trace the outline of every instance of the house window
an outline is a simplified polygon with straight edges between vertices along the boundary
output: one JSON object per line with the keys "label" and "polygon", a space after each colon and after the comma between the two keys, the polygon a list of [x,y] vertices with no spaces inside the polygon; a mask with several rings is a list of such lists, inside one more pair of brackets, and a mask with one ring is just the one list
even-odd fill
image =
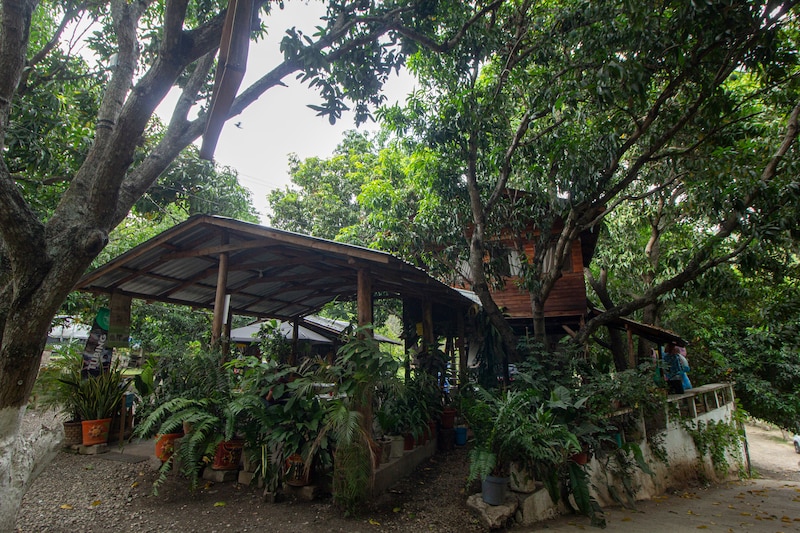
{"label": "house window", "polygon": [[[544,272],[549,272],[554,270],[555,266],[555,262],[554,251],[557,241],[553,240],[546,251],[542,266]],[[573,266],[571,248],[566,257],[561,271],[565,273],[573,272]]]}
{"label": "house window", "polygon": [[489,248],[489,257],[492,275],[497,278],[503,278],[518,277],[522,275],[521,257],[519,252],[513,249],[500,246],[494,246]]}
{"label": "house window", "polygon": [[517,277],[522,276],[522,261],[521,254],[517,250],[509,249],[508,252],[508,256],[509,270],[510,276]]}

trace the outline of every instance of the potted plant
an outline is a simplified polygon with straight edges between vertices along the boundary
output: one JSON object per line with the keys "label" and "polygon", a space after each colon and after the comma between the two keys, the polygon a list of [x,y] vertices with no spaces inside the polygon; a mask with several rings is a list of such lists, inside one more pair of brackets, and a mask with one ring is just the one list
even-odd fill
{"label": "potted plant", "polygon": [[77,388],[70,384],[80,382],[83,362],[82,354],[78,349],[67,345],[60,353],[53,353],[47,364],[42,366],[33,389],[33,407],[37,409],[54,409],[60,411],[64,418],[64,426],[65,436],[63,444],[66,446],[82,444],[82,429],[80,416],[77,404]]}
{"label": "potted plant", "polygon": [[270,386],[271,398],[261,418],[264,422],[258,426],[261,430],[257,438],[259,444],[271,450],[274,473],[289,485],[302,486],[310,482],[312,471],[317,467],[325,470],[332,462],[332,451],[329,443],[325,439],[315,449],[313,445],[324,425],[325,409],[314,378],[310,373],[308,364],[297,367],[289,367],[278,365],[279,370],[271,375],[267,381]]}
{"label": "potted plant", "polygon": [[[175,390],[175,396],[154,408],[146,418],[136,427],[135,435],[139,437],[149,437],[156,434],[163,435],[179,433],[186,423],[192,427],[191,431],[180,439],[180,445],[176,446],[175,453],[164,462],[160,470],[160,475],[154,485],[154,493],[177,460],[180,464],[180,471],[189,478],[191,489],[197,488],[203,467],[216,456],[219,443],[233,440],[237,429],[237,418],[232,406],[236,396],[231,369],[223,366],[221,354],[216,350],[206,351],[185,358],[184,382],[187,386],[183,390],[183,394]],[[222,451],[223,458],[227,454],[237,466],[235,454],[241,454],[242,447],[237,443]]]}
{"label": "potted plant", "polygon": [[124,378],[118,364],[117,362],[107,371],[102,372],[96,376],[91,375],[83,379],[72,377],[61,380],[74,389],[74,405],[81,420],[83,437],[81,442],[86,446],[107,443],[112,417],[120,405],[128,386],[128,379]]}
{"label": "potted plant", "polygon": [[404,435],[407,425],[407,390],[401,381],[395,379],[390,382],[381,383],[377,390],[379,399],[376,417],[385,439],[389,439],[389,460],[402,457],[404,449]]}
{"label": "potted plant", "polygon": [[416,437],[418,445],[424,444],[430,438],[435,438],[435,421],[439,418],[442,411],[442,396],[436,378],[425,370],[417,369],[406,382],[406,388],[408,392],[408,405],[409,417],[408,421],[409,431]]}
{"label": "potted plant", "polygon": [[535,473],[551,470],[564,463],[568,457],[579,449],[577,438],[562,424],[557,423],[553,412],[544,405],[537,391],[530,389],[520,391],[508,390],[492,392],[476,385],[472,398],[464,398],[463,404],[466,408],[465,415],[475,435],[475,446],[470,453],[470,469],[468,481],[481,478],[483,490],[482,498],[491,505],[499,505],[505,501],[505,495],[511,463],[515,461]]}
{"label": "potted plant", "polygon": [[333,384],[332,398],[325,403],[325,422],[313,445],[312,450],[330,438],[335,446],[332,486],[335,502],[344,507],[347,513],[353,513],[369,492],[375,460],[376,448],[373,435],[373,418],[378,384],[395,378],[400,364],[389,355],[382,352],[377,342],[364,333],[363,329],[358,329],[353,337],[338,350],[335,364],[327,364],[320,360],[319,371],[315,379],[320,382]]}

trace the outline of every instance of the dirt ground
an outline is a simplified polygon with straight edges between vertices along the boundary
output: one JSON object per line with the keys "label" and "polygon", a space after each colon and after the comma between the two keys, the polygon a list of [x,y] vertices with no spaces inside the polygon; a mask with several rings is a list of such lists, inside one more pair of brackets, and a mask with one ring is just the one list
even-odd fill
{"label": "dirt ground", "polygon": [[[26,494],[16,526],[18,532],[170,531],[227,532],[241,531],[366,532],[401,531],[469,532],[483,529],[465,506],[464,482],[467,470],[467,450],[461,448],[449,454],[437,454],[415,473],[376,501],[363,507],[357,517],[345,518],[328,498],[312,502],[289,500],[276,504],[264,503],[260,489],[233,483],[207,484],[192,496],[181,479],[171,478],[156,497],[150,489],[154,474],[149,460],[130,458],[130,454],[109,453],[98,456],[79,456],[61,452]],[[636,510],[606,509],[607,531],[669,533],[692,530],[777,532],[800,531],[800,455],[795,454],[790,440],[785,440],[778,430],[749,425],[748,436],[754,479],[715,486],[694,486],[637,504]],[[544,530],[562,532],[592,529],[584,518],[569,516],[528,528],[514,527],[512,531],[524,532]]]}

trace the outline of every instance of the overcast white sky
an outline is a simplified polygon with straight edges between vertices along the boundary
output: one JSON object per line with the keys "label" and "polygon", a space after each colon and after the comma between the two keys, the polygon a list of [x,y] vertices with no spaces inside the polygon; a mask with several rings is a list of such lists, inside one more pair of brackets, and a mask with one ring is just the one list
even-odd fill
{"label": "overcast white sky", "polygon": [[[217,163],[235,168],[239,174],[239,182],[253,192],[253,202],[260,214],[262,223],[266,223],[267,205],[266,196],[271,189],[282,188],[289,183],[288,166],[288,153],[296,153],[301,158],[330,155],[339,142],[344,132],[355,127],[352,115],[345,115],[332,127],[326,117],[317,117],[316,112],[305,106],[319,103],[319,95],[291,77],[284,80],[290,87],[276,87],[268,91],[242,114],[230,120],[224,127],[214,156]],[[283,60],[278,46],[286,29],[295,26],[310,36],[315,26],[320,25],[319,16],[324,13],[323,3],[290,0],[285,2],[285,10],[276,9],[265,20],[271,33],[267,40],[251,44],[246,75],[241,87],[243,89]],[[410,75],[393,76],[386,90],[389,104],[405,100],[405,95],[413,89],[413,80]],[[359,129],[376,130],[375,123],[362,124]]]}

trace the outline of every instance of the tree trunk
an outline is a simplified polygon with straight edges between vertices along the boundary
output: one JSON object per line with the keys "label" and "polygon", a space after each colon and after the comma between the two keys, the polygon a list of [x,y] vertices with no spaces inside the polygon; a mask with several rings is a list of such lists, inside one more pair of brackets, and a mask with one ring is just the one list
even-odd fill
{"label": "tree trunk", "polygon": [[532,317],[534,332],[534,338],[539,342],[546,346],[547,344],[546,324],[544,310],[544,302],[540,297],[540,295],[531,293],[531,299],[532,311],[533,319]]}
{"label": "tree trunk", "polygon": [[[493,201],[488,201],[484,204],[481,197],[477,181],[477,144],[472,136],[470,143],[467,158],[467,184],[470,200],[470,206],[474,225],[469,244],[469,263],[472,280],[472,289],[480,299],[484,312],[500,335],[505,351],[503,355],[504,365],[504,374],[507,378],[507,367],[509,361],[517,361],[517,339],[515,334],[491,296],[484,266],[487,213],[493,208]],[[494,199],[504,185],[504,180],[500,180],[495,191]]]}
{"label": "tree trunk", "polygon": [[[661,306],[657,301],[644,307],[642,311],[642,322],[649,325],[658,326]],[[637,356],[640,363],[649,360],[651,351],[654,346],[654,343],[643,338],[640,337],[637,350]]]}
{"label": "tree trunk", "polygon": [[[623,371],[628,368],[627,351],[627,347],[620,331],[612,327],[608,327],[610,346],[616,371]],[[595,278],[589,268],[584,268],[584,275],[585,277],[605,308],[608,309],[615,307],[607,289],[607,269],[603,268],[601,270],[599,279]]]}
{"label": "tree trunk", "polygon": [[[14,266],[14,277],[0,291],[3,302],[0,306],[0,436],[0,471],[10,473],[0,479],[0,523],[12,530],[22,495],[35,476],[53,457],[61,438],[60,429],[45,428],[31,438],[20,435],[20,423],[39,369],[40,360],[53,317],[76,282],[105,243],[104,232],[73,226],[67,233],[71,238],[53,235],[47,244],[39,244],[38,254],[8,259]],[[44,235],[35,235],[34,242],[45,243]]]}
{"label": "tree trunk", "polygon": [[56,455],[63,437],[63,425],[58,421],[52,426],[42,426],[33,435],[22,435],[21,430],[21,422],[26,407],[7,407],[0,410],[0,470],[3,474],[3,480],[0,486],[2,493],[0,501],[0,532],[14,532],[17,514],[24,494],[29,486]]}

